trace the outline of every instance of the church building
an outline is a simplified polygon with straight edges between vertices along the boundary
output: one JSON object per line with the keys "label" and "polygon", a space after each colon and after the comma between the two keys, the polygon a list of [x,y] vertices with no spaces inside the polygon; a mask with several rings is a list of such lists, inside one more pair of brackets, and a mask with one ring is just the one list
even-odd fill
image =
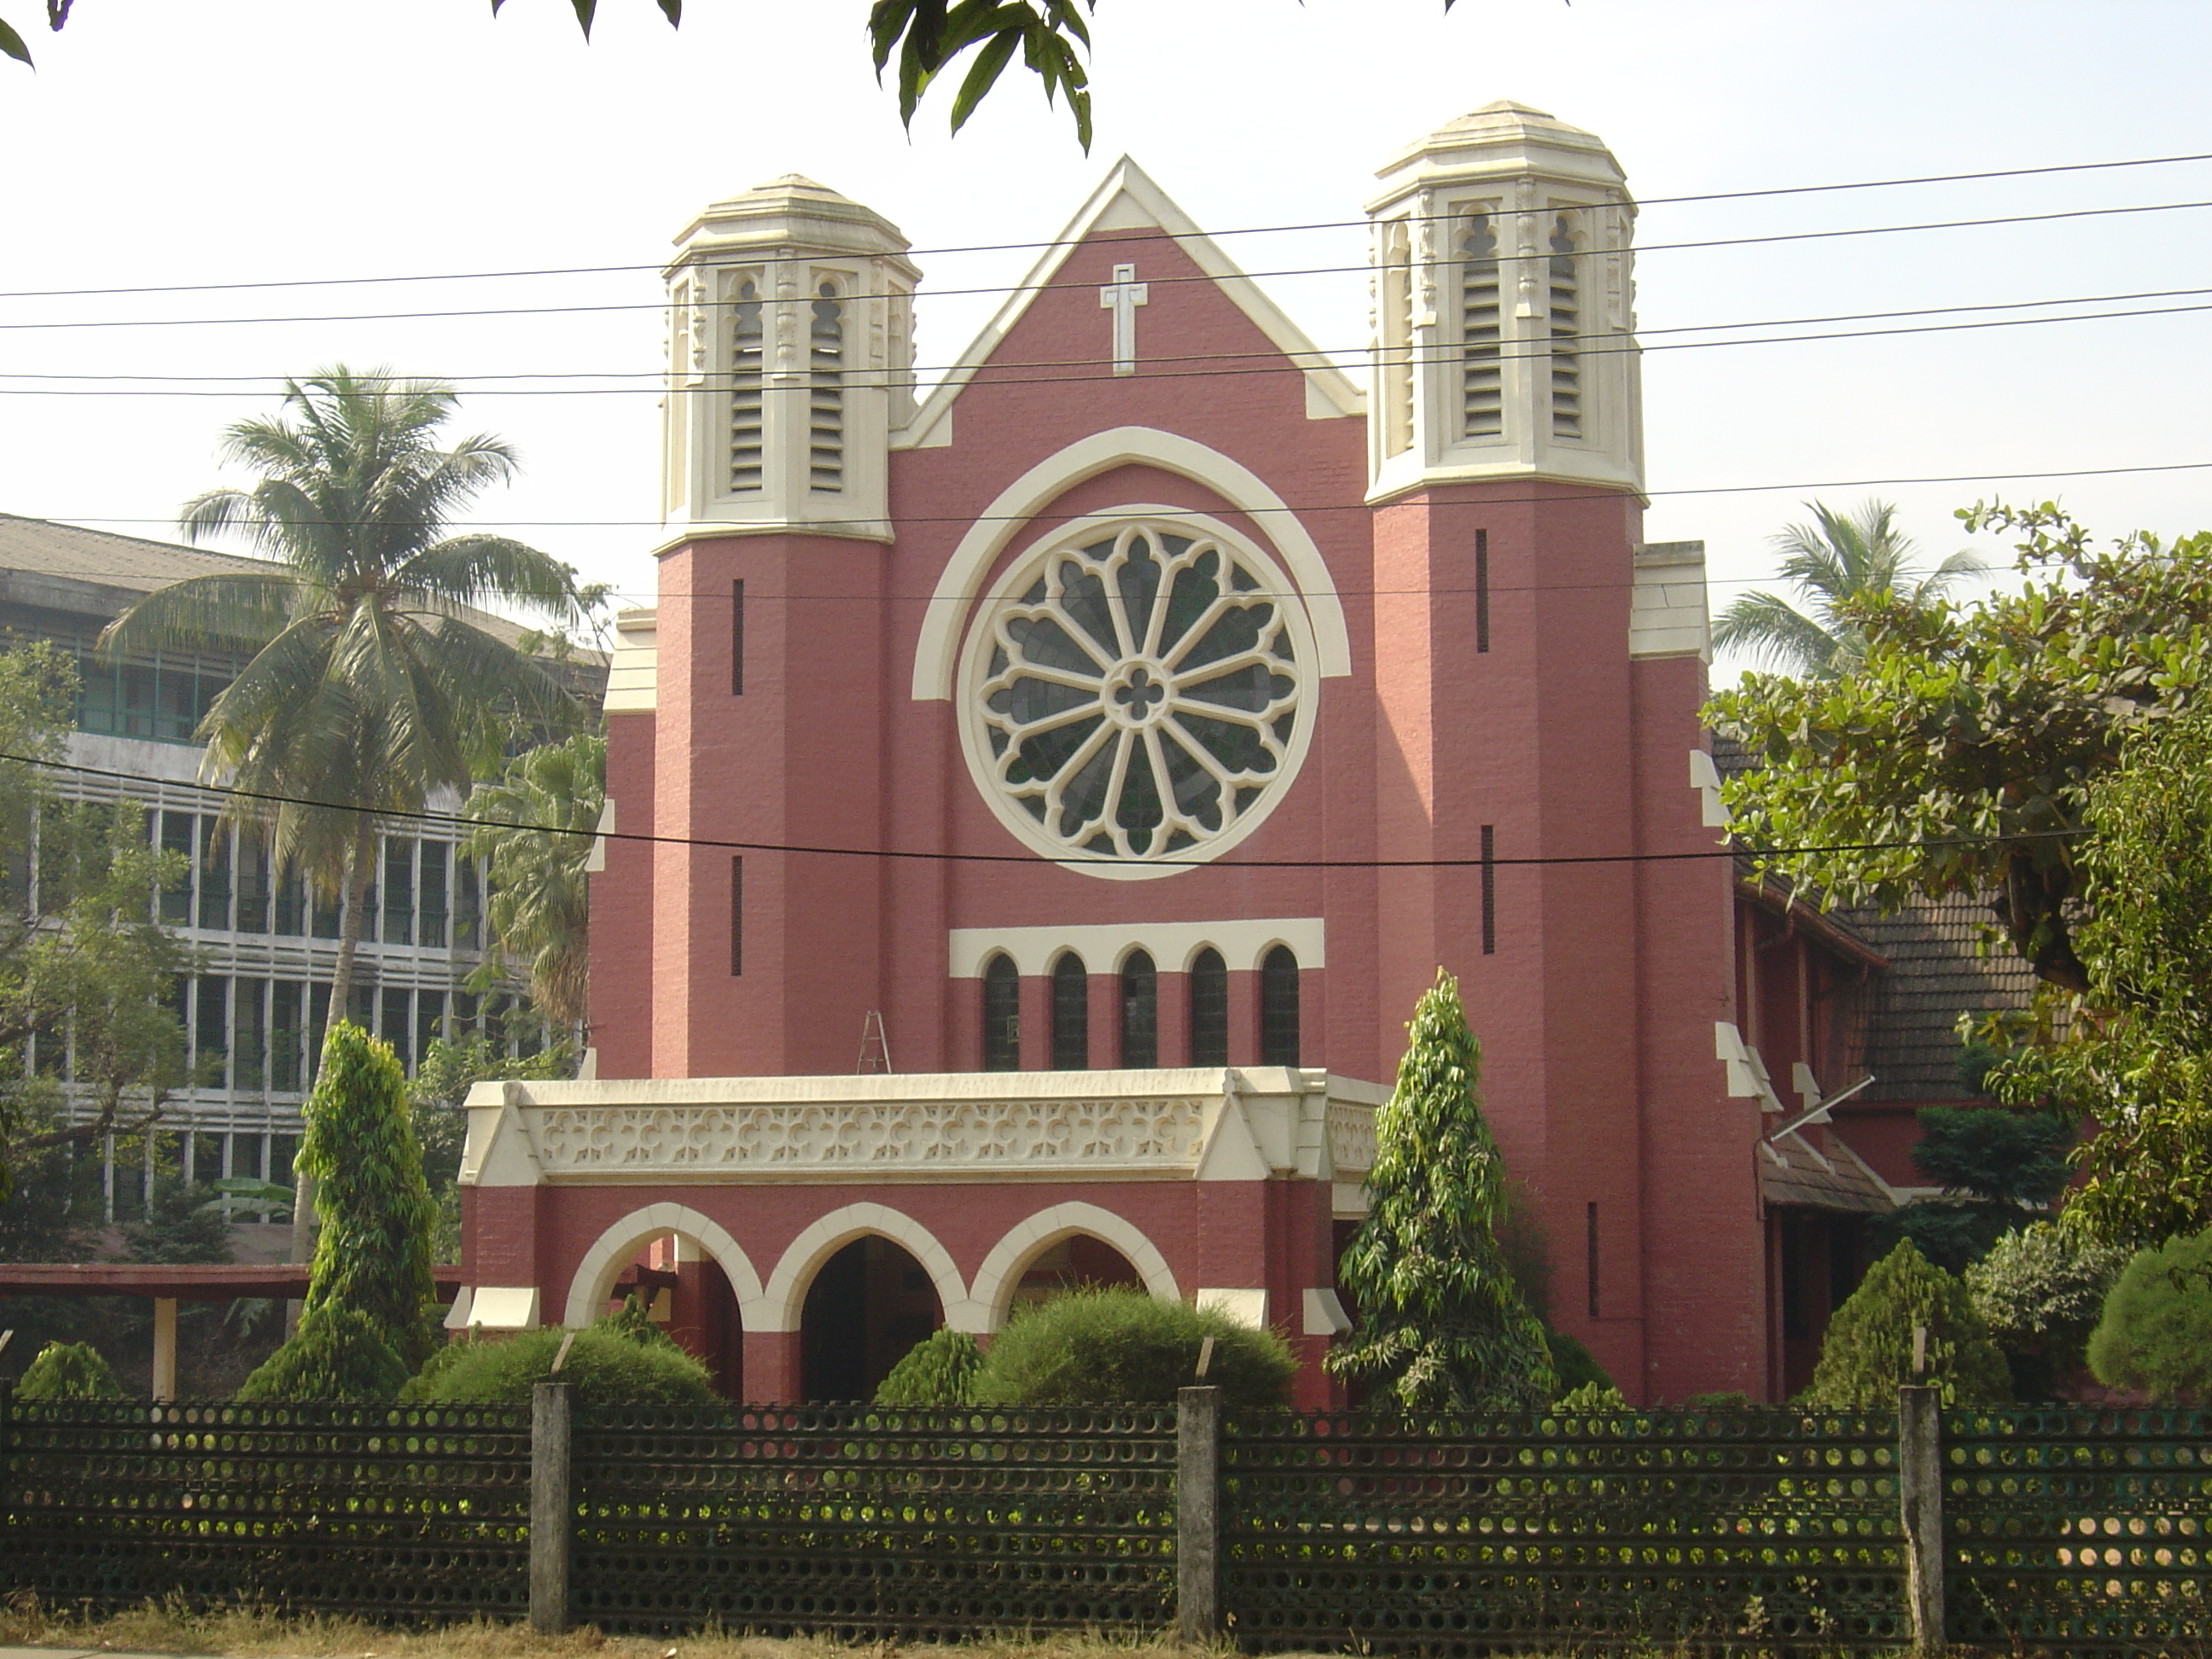
{"label": "church building", "polygon": [[[1647,544],[1630,195],[1604,143],[1541,112],[1501,101],[1408,144],[1381,169],[1370,216],[1375,334],[1368,385],[1350,379],[1130,160],[1120,162],[927,398],[915,392],[915,265],[898,230],[866,206],[794,175],[709,206],[680,235],[672,265],[658,605],[622,617],[608,698],[610,806],[592,880],[592,1068],[576,1082],[483,1085],[470,1103],[465,1279],[455,1327],[583,1322],[637,1287],[740,1399],[854,1399],[939,1323],[988,1335],[1023,1303],[1071,1282],[1134,1283],[1282,1330],[1304,1361],[1301,1403],[1333,1399],[1318,1360],[1352,1316],[1334,1279],[1412,1009],[1440,967],[1456,975],[1485,1061],[1485,1107],[1548,1263],[1547,1318],[1586,1343],[1632,1401],[1782,1390],[1775,1182],[1814,1208],[1881,1207],[1881,1182],[1841,1145],[1773,1144],[1784,1108],[1738,1012],[1753,936],[1699,710],[1709,657],[1702,544]],[[1843,1079],[1789,1014],[1795,1078],[1810,1109]]]}

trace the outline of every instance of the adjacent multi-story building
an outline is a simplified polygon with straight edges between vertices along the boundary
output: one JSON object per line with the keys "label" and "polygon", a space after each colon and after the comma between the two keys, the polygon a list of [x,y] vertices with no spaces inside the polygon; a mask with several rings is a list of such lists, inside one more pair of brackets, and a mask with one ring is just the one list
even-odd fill
{"label": "adjacent multi-story building", "polygon": [[[318,900],[300,878],[275,879],[265,848],[221,817],[226,797],[203,785],[197,725],[245,661],[238,653],[179,650],[107,662],[94,649],[102,629],[147,592],[193,574],[263,568],[253,559],[27,518],[0,515],[0,641],[47,640],[76,658],[81,678],[75,726],[53,787],[79,799],[132,800],[145,808],[149,837],[190,860],[190,880],[161,896],[161,918],[195,953],[193,969],[174,988],[191,1060],[191,1081],[165,1104],[153,1134],[136,1139],[119,1170],[112,1142],[105,1150],[101,1184],[111,1219],[141,1213],[157,1165],[201,1181],[241,1175],[288,1180],[303,1097],[325,1021],[339,927],[336,905]],[[434,1038],[501,1016],[517,1000],[512,989],[480,997],[464,982],[484,961],[483,883],[476,864],[457,849],[458,827],[434,821],[388,823],[351,992],[352,1016],[392,1043],[411,1073]],[[34,1044],[25,1062],[67,1081],[70,1068],[65,1038]],[[603,672],[594,657],[578,666],[579,689],[597,699]],[[483,625],[513,641],[521,635],[516,625],[488,617]],[[434,800],[433,811],[453,811],[458,800]]]}

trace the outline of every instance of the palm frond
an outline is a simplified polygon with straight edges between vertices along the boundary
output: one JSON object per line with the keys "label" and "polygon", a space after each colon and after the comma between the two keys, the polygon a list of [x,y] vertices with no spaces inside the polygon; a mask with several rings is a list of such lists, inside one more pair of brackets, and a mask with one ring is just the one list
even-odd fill
{"label": "palm frond", "polygon": [[1844,643],[1840,637],[1774,593],[1757,590],[1739,598],[1714,623],[1712,639],[1715,648],[1741,653],[1754,661],[1787,672],[1816,675],[1829,672]]}
{"label": "palm frond", "polygon": [[394,586],[480,608],[496,600],[520,601],[562,623],[580,618],[573,568],[542,551],[511,538],[485,534],[466,534],[443,540],[418,552],[392,574]]}
{"label": "palm frond", "polygon": [[150,653],[166,646],[258,649],[291,624],[300,595],[297,582],[288,572],[217,572],[189,578],[149,592],[103,629],[97,647],[102,660],[113,661],[133,653]]}

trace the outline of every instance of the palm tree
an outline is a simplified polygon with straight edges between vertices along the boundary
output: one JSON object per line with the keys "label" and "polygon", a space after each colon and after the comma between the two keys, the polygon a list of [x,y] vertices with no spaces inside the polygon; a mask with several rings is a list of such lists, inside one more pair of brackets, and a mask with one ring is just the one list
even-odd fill
{"label": "palm tree", "polygon": [[545,729],[565,723],[572,701],[544,667],[484,629],[481,604],[506,601],[566,623],[580,617],[573,569],[544,553],[505,537],[442,534],[450,518],[483,489],[511,478],[516,458],[504,441],[478,434],[442,449],[434,441],[458,401],[450,386],[334,366],[284,388],[297,420],[250,418],[227,429],[223,455],[263,475],[252,489],[212,489],[184,507],[179,527],[195,543],[234,530],[282,562],[276,569],[195,576],[151,592],[106,629],[100,645],[111,656],[171,646],[246,647],[252,659],[202,720],[203,776],[224,778],[234,790],[225,815],[266,834],[279,874],[301,873],[343,908],[331,994],[333,1018],[344,1015],[374,871],[379,811],[419,812],[440,787],[462,791],[493,768],[517,722]]}
{"label": "palm tree", "polygon": [[581,732],[560,743],[538,746],[515,758],[501,780],[480,786],[467,803],[466,814],[484,826],[471,834],[466,849],[487,864],[489,884],[489,918],[496,955],[485,969],[498,972],[510,954],[525,961],[532,995],[540,1014],[556,1027],[571,1028],[586,1016],[588,923],[586,867],[605,800],[605,738]]}
{"label": "palm tree", "polygon": [[1953,554],[1928,574],[1917,577],[1911,562],[1916,544],[1896,529],[1894,504],[1869,499],[1855,515],[1845,516],[1819,502],[1808,503],[1818,525],[1793,524],[1771,540],[1783,556],[1780,575],[1811,600],[1804,611],[1774,592],[1753,592],[1741,598],[1717,618],[1712,637],[1716,648],[1738,650],[1757,661],[1813,678],[1833,678],[1856,667],[1864,657],[1864,631],[1840,611],[1845,602],[1883,594],[1915,608],[1933,605],[1960,577],[1988,568],[1981,556],[1969,550]]}

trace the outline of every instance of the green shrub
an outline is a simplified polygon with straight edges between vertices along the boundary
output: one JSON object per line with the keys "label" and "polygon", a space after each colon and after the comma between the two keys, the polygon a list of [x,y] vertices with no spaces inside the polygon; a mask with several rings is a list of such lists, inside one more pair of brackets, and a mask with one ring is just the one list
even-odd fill
{"label": "green shrub", "polygon": [[1612,1384],[1592,1381],[1586,1382],[1565,1394],[1554,1402],[1553,1408],[1555,1412],[1571,1413],[1589,1413],[1626,1411],[1628,1407],[1625,1396]]}
{"label": "green shrub", "polygon": [[878,1405],[918,1407],[953,1406],[972,1403],[971,1392],[975,1376],[982,1362],[974,1335],[944,1327],[917,1345],[898,1361],[878,1388],[874,1399]]}
{"label": "green shrub", "polygon": [[[1907,1239],[1876,1264],[1831,1321],[1812,1383],[1801,1397],[1802,1404],[1828,1409],[1893,1409],[1899,1386],[1920,1380],[1940,1387],[1944,1405],[2002,1404],[2009,1399],[2008,1370],[1963,1282],[1926,1261]],[[1912,1370],[1913,1328],[1927,1328],[1926,1374],[1916,1379]]]}
{"label": "green shrub", "polygon": [[2212,1398],[2212,1231],[2191,1237],[2170,1240],[2160,1249],[2135,1255],[2106,1297],[2100,1319],[2088,1341],[2087,1356],[2094,1376],[2107,1385],[2140,1390],[2162,1403],[2197,1403]]}
{"label": "green shrub", "polygon": [[105,1358],[88,1343],[68,1344],[57,1341],[48,1343],[27,1366],[15,1385],[15,1393],[19,1399],[45,1401],[82,1401],[127,1399],[127,1393]]}
{"label": "green shrub", "polygon": [[234,1397],[242,1401],[391,1401],[407,1381],[408,1370],[385,1340],[381,1328],[365,1313],[338,1303],[307,1309],[294,1334],[244,1381]]}
{"label": "green shrub", "polygon": [[[1276,1334],[1237,1325],[1222,1313],[1155,1299],[1139,1290],[1085,1288],[1065,1292],[1016,1316],[995,1338],[974,1380],[971,1395],[978,1404],[1042,1406],[1173,1402],[1180,1388],[1202,1382],[1220,1388],[1224,1404],[1233,1408],[1282,1405],[1297,1367],[1286,1343]],[[1211,1336],[1215,1343],[1206,1378],[1194,1376],[1203,1340]]]}
{"label": "green shrub", "polygon": [[1588,1387],[1615,1390],[1613,1380],[1583,1343],[1570,1334],[1547,1328],[1543,1334],[1561,1395],[1569,1395]]}
{"label": "green shrub", "polygon": [[[710,1406],[722,1403],[707,1367],[629,1307],[576,1334],[558,1379],[571,1384],[576,1403],[587,1407],[639,1404]],[[434,1356],[398,1395],[410,1403],[528,1403],[535,1383],[552,1379],[551,1365],[566,1333],[555,1327],[450,1345]]]}
{"label": "green shrub", "polygon": [[1683,1401],[1682,1409],[1686,1412],[1740,1412],[1752,1410],[1755,1404],[1747,1395],[1741,1391],[1717,1391],[1691,1395]]}
{"label": "green shrub", "polygon": [[2074,1228],[2039,1221],[2004,1237],[1963,1275],[1977,1307],[2011,1368],[2016,1395],[2024,1399],[2050,1399],[2059,1375],[2082,1363],[2088,1335],[2098,1323],[2108,1293],[2128,1261],[2126,1250],[2092,1241]]}

